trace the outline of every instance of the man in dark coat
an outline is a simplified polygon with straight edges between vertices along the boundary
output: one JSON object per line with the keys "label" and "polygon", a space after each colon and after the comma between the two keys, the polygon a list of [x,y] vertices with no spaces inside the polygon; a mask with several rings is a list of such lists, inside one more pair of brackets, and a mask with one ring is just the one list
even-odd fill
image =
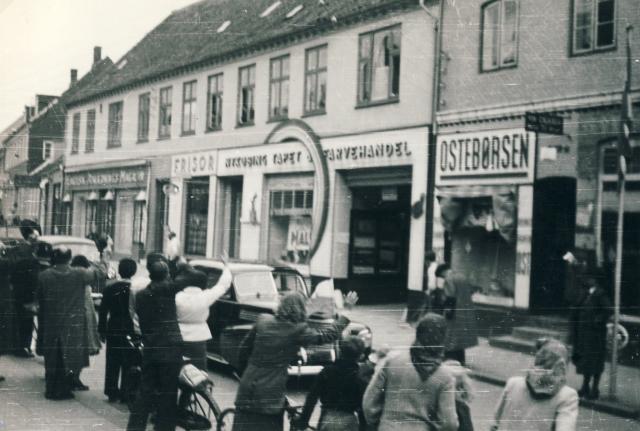
{"label": "man in dark coat", "polygon": [[149,266],[149,274],[151,281],[149,286],[136,294],[135,307],[138,318],[144,346],[141,385],[130,415],[127,427],[128,431],[145,431],[154,399],[157,401],[156,431],[176,430],[176,407],[178,376],[182,363],[181,347],[183,342],[177,319],[175,300],[176,288],[168,278],[170,269],[164,261],[159,260]]}
{"label": "man in dark coat", "polygon": [[53,250],[51,261],[52,266],[40,274],[37,294],[39,303],[41,322],[46,328],[42,345],[45,362],[46,398],[55,400],[72,398],[71,387],[73,379],[73,371],[81,368],[84,360],[82,349],[77,348],[83,343],[84,332],[80,330],[85,324],[85,287],[95,276],[92,269],[76,268],[70,267],[71,251],[64,246]]}
{"label": "man in dark coat", "polygon": [[20,231],[25,241],[16,246],[14,251],[15,257],[15,264],[11,276],[15,305],[16,318],[15,323],[15,355],[25,357],[34,357],[31,348],[35,311],[34,307],[35,301],[35,294],[38,283],[39,262],[35,254],[35,245],[41,233],[40,225],[30,220],[22,220],[20,227]]}

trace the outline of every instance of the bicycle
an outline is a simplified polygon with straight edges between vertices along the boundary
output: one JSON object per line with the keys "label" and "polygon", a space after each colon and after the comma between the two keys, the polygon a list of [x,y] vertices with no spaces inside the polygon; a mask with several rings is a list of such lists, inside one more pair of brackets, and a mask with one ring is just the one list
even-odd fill
{"label": "bicycle", "polygon": [[[285,414],[286,412],[290,431],[305,431],[295,425],[296,418],[302,413],[303,405],[294,404],[289,397],[285,397]],[[229,431],[233,425],[233,421],[235,414],[235,408],[228,408],[223,411],[219,417],[217,431]],[[317,429],[311,426],[307,426],[304,430],[315,430]]]}

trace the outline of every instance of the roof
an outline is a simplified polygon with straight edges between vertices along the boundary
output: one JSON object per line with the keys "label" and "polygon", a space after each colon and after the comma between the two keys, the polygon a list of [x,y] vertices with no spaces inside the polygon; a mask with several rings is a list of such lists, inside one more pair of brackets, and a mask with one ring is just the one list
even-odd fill
{"label": "roof", "polygon": [[[288,44],[297,39],[310,37],[398,10],[418,7],[418,0],[280,0],[280,7],[270,8],[278,0],[204,0],[174,12],[150,32],[116,63],[115,70],[98,80],[92,85],[81,88],[68,96],[68,105],[75,105],[100,97],[140,85],[150,81],[166,78],[193,69],[221,63],[237,57]],[[268,9],[273,9],[269,14],[264,14]],[[294,9],[300,10],[293,15]]]}
{"label": "roof", "polygon": [[80,95],[85,94],[93,89],[102,88],[109,79],[110,75],[117,70],[109,57],[105,57],[105,58],[94,64],[90,70],[86,74],[67,90],[62,94],[61,99],[64,104],[68,104],[73,100],[77,99]]}
{"label": "roof", "polygon": [[24,115],[20,115],[19,117],[0,133],[0,146],[4,146],[4,143],[12,136],[24,127],[26,123]]}

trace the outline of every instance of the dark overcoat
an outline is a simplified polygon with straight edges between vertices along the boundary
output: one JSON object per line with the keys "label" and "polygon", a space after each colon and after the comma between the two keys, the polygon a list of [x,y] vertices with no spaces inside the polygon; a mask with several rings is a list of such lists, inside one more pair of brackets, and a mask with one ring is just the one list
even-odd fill
{"label": "dark overcoat", "polygon": [[579,374],[588,375],[597,375],[603,373],[607,350],[607,330],[606,326],[612,310],[611,303],[605,292],[602,288],[598,287],[591,292],[583,291],[583,296],[574,309],[572,321],[573,325],[572,332],[573,349],[572,358]]}
{"label": "dark overcoat", "polygon": [[473,288],[471,284],[463,274],[450,271],[445,280],[444,291],[446,297],[455,300],[453,313],[447,315],[447,334],[445,342],[445,350],[450,351],[461,350],[478,345],[477,327],[478,325],[474,305],[471,298],[473,292]]}

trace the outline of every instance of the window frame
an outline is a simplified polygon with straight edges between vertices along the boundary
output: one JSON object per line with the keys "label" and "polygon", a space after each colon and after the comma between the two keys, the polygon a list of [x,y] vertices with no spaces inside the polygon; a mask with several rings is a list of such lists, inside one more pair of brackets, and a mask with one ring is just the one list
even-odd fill
{"label": "window frame", "polygon": [[[181,136],[186,136],[195,134],[196,130],[197,102],[197,78],[183,83],[181,121]],[[189,128],[185,128],[185,115],[187,106],[189,107],[188,124]],[[190,88],[190,97],[187,99],[187,88]]]}
{"label": "window frame", "polygon": [[[288,119],[289,109],[289,101],[290,85],[287,89],[286,100],[287,100],[286,113],[282,113],[283,106],[282,105],[283,91],[282,86],[285,81],[290,83],[290,68],[291,64],[289,53],[269,59],[269,92],[268,115],[269,121],[279,121]],[[272,103],[276,95],[278,99],[278,103],[277,107],[280,113],[276,115],[273,114],[272,109]],[[279,62],[279,77],[275,78],[273,76],[273,64]],[[276,84],[278,88],[278,95],[273,94],[273,85]],[[287,72],[285,76],[283,73],[285,59],[287,62]]]}
{"label": "window frame", "polygon": [[[173,91],[172,93],[173,86],[168,86],[159,89],[158,118],[158,139],[168,139],[171,137],[172,117],[172,107]],[[168,113],[168,124],[163,124],[163,120],[165,116],[163,113]],[[166,98],[163,103],[163,94],[169,94]],[[166,127],[166,131],[167,132],[163,133],[163,127]]]}
{"label": "window frame", "polygon": [[[224,76],[223,71],[215,74],[208,76],[207,81],[207,106],[206,131],[208,132],[222,130],[224,95]],[[216,124],[213,124],[211,112],[212,104],[212,97],[218,97],[219,103],[219,109],[217,112]],[[215,91],[212,91],[212,83],[215,79]]]}
{"label": "window frame", "polygon": [[617,0],[612,0],[613,6],[613,28],[612,32],[613,38],[612,44],[600,47],[597,47],[597,29],[598,25],[597,16],[597,11],[599,3],[607,0],[593,0],[591,15],[591,24],[590,35],[592,39],[592,47],[588,49],[577,49],[576,46],[577,39],[576,34],[576,26],[577,22],[576,15],[578,9],[576,3],[583,0],[571,0],[571,23],[569,47],[570,51],[570,55],[574,57],[609,51],[617,49],[617,21],[618,9]]}
{"label": "window frame", "polygon": [[[47,161],[48,160],[53,159],[53,153],[54,145],[52,141],[48,140],[43,140],[42,151],[42,157],[43,161]],[[46,155],[47,151],[47,146],[49,146],[49,156]]]}
{"label": "window frame", "polygon": [[[124,106],[123,101],[117,101],[109,104],[108,108],[107,139],[107,149],[112,148],[118,148],[122,146],[122,134],[123,112]],[[116,107],[119,107],[119,118],[114,119],[112,114],[112,110],[115,110]],[[116,130],[113,125],[118,125]]]}
{"label": "window frame", "polygon": [[81,112],[75,112],[72,117],[72,137],[70,153],[73,154],[78,154],[79,152],[80,137],[81,119]]}
{"label": "window frame", "polygon": [[[236,123],[237,127],[243,127],[255,125],[255,81],[257,69],[256,68],[256,62],[247,66],[239,67],[238,72],[238,97],[237,95],[238,105]],[[248,85],[245,87],[251,90],[251,105],[250,109],[252,112],[251,118],[244,122],[241,120],[244,110],[243,103],[243,89],[245,88],[242,81],[242,74],[244,70],[248,71]],[[253,82],[251,82],[251,71],[253,68]]]}
{"label": "window frame", "polygon": [[96,109],[91,109],[87,111],[87,116],[85,136],[85,153],[91,153],[95,151],[95,138],[96,114]]}
{"label": "window frame", "polygon": [[[362,100],[360,92],[362,86],[361,65],[367,61],[370,65],[370,75],[368,81],[368,90],[371,99],[373,83],[373,60],[375,49],[375,35],[379,33],[388,32],[391,34],[394,29],[399,29],[400,33],[400,38],[402,38],[402,24],[398,23],[359,34],[358,39],[357,79],[356,98],[356,107],[364,107],[373,106],[390,103],[398,102],[400,98],[400,77],[398,77],[398,95],[392,96],[393,76],[390,72],[387,93],[387,97],[375,100]],[[362,56],[361,43],[366,38],[370,39],[369,57],[366,59]],[[400,43],[399,57],[401,62],[402,56],[402,44]]]}
{"label": "window frame", "polygon": [[[305,51],[304,77],[303,106],[303,116],[322,115],[326,114],[327,99],[328,91],[325,92],[324,108],[308,109],[307,103],[308,101],[308,91],[309,89],[307,84],[309,75],[314,75],[318,76],[322,73],[325,73],[325,79],[327,89],[328,87],[328,43],[323,44],[308,48]],[[326,49],[326,55],[327,63],[323,68],[317,67],[315,70],[309,71],[309,58],[311,52],[316,52],[317,58],[316,63],[319,63],[320,53],[322,49]],[[316,78],[316,98],[318,93],[318,81]],[[316,104],[319,105],[318,100],[316,100]]]}
{"label": "window frame", "polygon": [[[480,32],[479,55],[479,73],[488,73],[517,67],[519,59],[519,32],[520,0],[490,0],[483,3],[480,8]],[[499,64],[496,66],[485,66],[484,62],[485,34],[485,10],[489,7],[496,4],[499,4],[499,22],[498,26],[499,30],[498,52]],[[516,37],[514,43],[514,62],[505,64],[502,57],[503,39],[502,40],[503,32],[502,28],[504,17],[504,5],[506,1],[513,1],[516,6],[515,19]]]}
{"label": "window frame", "polygon": [[[137,143],[144,143],[149,141],[150,123],[150,92],[146,92],[139,95],[138,100],[138,118],[137,139]],[[146,108],[144,111],[143,108],[146,104]],[[146,119],[143,117],[146,113]]]}

